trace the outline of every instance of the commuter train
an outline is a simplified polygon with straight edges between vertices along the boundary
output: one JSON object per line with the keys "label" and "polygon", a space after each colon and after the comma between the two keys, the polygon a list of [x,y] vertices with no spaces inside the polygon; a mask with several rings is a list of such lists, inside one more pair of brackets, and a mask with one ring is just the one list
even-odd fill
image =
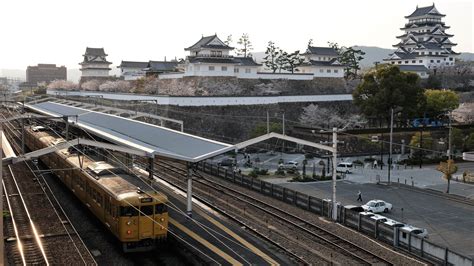
{"label": "commuter train", "polygon": [[[138,187],[143,187],[144,183],[135,176],[129,174],[122,169],[102,161],[94,161],[91,156],[86,156],[82,153],[78,153],[75,147],[54,152],[38,157],[76,196],[120,241],[125,252],[147,251],[155,248],[157,243],[166,240],[168,229],[168,220],[167,197],[161,193],[153,191],[144,191]],[[37,150],[65,141],[61,138],[56,137],[43,128],[39,130],[35,127],[26,130],[25,143],[30,150]]]}

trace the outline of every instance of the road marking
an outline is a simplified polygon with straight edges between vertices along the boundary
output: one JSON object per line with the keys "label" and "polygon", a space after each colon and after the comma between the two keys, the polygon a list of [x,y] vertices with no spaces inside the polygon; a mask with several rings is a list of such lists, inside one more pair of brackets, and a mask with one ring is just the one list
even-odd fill
{"label": "road marking", "polygon": [[200,211],[198,211],[200,215],[208,220],[216,226],[234,238],[256,254],[263,258],[266,261],[272,265],[279,265],[279,263],[274,260],[269,256],[256,247],[228,228],[222,224],[218,221],[206,214]]}
{"label": "road marking", "polygon": [[169,217],[169,222],[175,226],[180,230],[188,235],[221,257],[233,265],[244,265],[232,257],[217,247],[206,240],[175,220]]}

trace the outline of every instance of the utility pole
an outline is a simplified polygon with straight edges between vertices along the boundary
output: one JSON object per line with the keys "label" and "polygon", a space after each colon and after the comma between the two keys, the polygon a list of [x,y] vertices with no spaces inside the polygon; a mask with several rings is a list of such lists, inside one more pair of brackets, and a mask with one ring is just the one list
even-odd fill
{"label": "utility pole", "polygon": [[452,136],[452,127],[451,112],[448,112],[449,123],[448,140],[448,150],[447,154],[448,156],[448,160],[451,160],[452,154],[452,150],[451,152],[452,146],[451,148]]}
{"label": "utility pole", "polygon": [[335,126],[333,129],[333,141],[332,146],[334,150],[333,153],[333,166],[332,187],[332,202],[333,206],[332,211],[332,217],[335,222],[337,219],[337,213],[336,192],[336,186],[337,174],[336,170],[337,164],[337,129]]}
{"label": "utility pole", "polygon": [[271,133],[270,132],[269,121],[269,114],[268,109],[266,113],[266,118],[267,130],[267,134]]}
{"label": "utility pole", "polygon": [[392,161],[392,151],[393,133],[393,126],[394,114],[394,110],[392,106],[391,111],[391,116],[390,131],[390,135],[389,150],[388,167],[388,184],[390,185]]}
{"label": "utility pole", "polygon": [[420,142],[419,144],[420,148],[420,155],[419,166],[420,170],[422,167],[423,151],[423,124],[422,122],[420,129],[420,140],[419,138]]}
{"label": "utility pole", "polygon": [[283,129],[282,128],[283,135],[287,135],[285,133],[285,113],[283,113],[282,116],[282,127]]}

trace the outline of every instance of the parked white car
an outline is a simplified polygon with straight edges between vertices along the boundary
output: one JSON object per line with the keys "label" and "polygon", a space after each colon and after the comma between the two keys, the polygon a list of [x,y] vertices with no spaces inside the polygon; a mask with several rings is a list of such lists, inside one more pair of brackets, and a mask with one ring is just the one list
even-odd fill
{"label": "parked white car", "polygon": [[362,205],[362,208],[367,211],[369,212],[378,213],[384,212],[386,213],[392,210],[392,204],[389,203],[382,200],[371,200],[364,205]]}
{"label": "parked white car", "polygon": [[351,162],[341,162],[337,165],[336,170],[336,172],[346,173],[346,174],[354,172],[353,171],[353,163]]}
{"label": "parked white car", "polygon": [[294,161],[288,161],[288,162],[280,166],[284,169],[289,170],[296,170],[298,166],[298,162]]}

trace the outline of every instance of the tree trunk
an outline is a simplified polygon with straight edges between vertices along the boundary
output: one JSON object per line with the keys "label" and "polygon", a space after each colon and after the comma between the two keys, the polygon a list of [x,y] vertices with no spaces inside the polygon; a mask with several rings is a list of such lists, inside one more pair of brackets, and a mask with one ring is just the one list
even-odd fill
{"label": "tree trunk", "polygon": [[450,178],[448,178],[447,181],[448,181],[446,193],[448,193],[449,195],[450,185]]}

